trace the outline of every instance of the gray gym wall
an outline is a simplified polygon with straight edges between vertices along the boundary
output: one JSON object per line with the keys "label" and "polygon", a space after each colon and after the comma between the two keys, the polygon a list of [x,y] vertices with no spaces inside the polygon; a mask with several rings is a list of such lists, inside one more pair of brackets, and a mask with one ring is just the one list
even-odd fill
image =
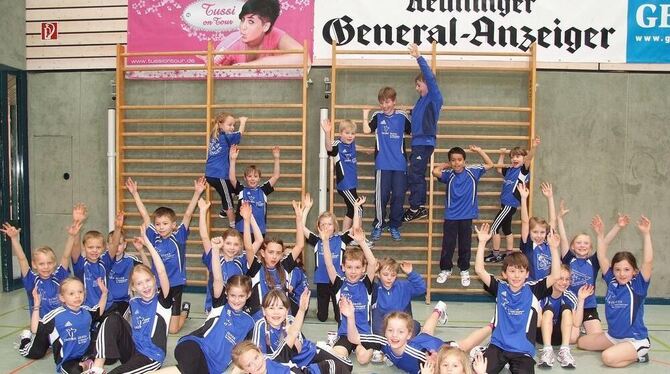
{"label": "gray gym wall", "polygon": [[[633,223],[642,212],[652,219],[656,269],[649,296],[665,297],[670,281],[664,269],[670,264],[664,250],[670,238],[665,227],[670,220],[669,195],[666,188],[670,161],[667,151],[670,110],[667,88],[670,84],[670,75],[656,73],[590,72],[539,71],[536,130],[542,141],[535,163],[535,182],[549,181],[553,183],[557,202],[564,197],[571,210],[565,221],[570,235],[583,231],[590,232],[589,223],[593,214],[600,213],[609,228],[619,211],[631,214],[632,223],[611,246],[611,254],[620,249],[629,249],[640,258],[641,241]],[[29,73],[29,117],[32,239],[34,245],[51,245],[61,251],[72,205],[79,201],[87,202],[90,213],[88,227],[103,231],[107,229],[106,194],[106,108],[112,105],[109,82],[115,77],[112,72]],[[315,84],[309,87],[309,100],[307,156],[308,169],[307,184],[309,191],[316,196],[318,185],[318,108],[330,106],[323,93],[323,78],[330,75],[330,69],[314,68],[309,74]],[[349,80],[347,91],[338,93],[349,102],[375,104],[377,88],[387,84],[399,90],[398,103],[412,105],[416,97],[411,76],[388,74],[358,81]],[[490,95],[488,90],[471,90],[466,87],[468,80],[455,79],[451,87],[446,82],[442,87],[448,106],[458,102],[465,96]],[[139,88],[133,94],[138,101],[149,101],[145,95],[158,91],[164,95],[158,102],[175,102],[179,90],[166,89],[161,82],[149,82],[146,91]],[[247,90],[237,82],[234,92],[256,102],[277,95],[278,91]],[[509,78],[486,75],[487,86],[521,88],[523,83],[510,82]],[[546,214],[544,200],[536,187],[534,214],[542,216]],[[183,83],[188,92],[201,92],[190,83]],[[65,171],[72,175],[66,182],[62,177]],[[310,228],[315,217],[308,219]]]}
{"label": "gray gym wall", "polygon": [[0,0],[0,8],[2,11],[0,14],[0,25],[2,25],[2,31],[0,35],[0,64],[21,70],[25,69],[26,63],[25,29],[26,11],[25,0]]}

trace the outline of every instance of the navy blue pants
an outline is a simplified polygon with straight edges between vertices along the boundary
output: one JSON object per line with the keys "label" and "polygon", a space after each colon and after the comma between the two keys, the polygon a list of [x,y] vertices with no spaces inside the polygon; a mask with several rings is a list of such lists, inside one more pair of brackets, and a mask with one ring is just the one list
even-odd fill
{"label": "navy blue pants", "polygon": [[468,270],[470,266],[472,237],[472,219],[462,220],[445,220],[443,224],[443,234],[441,255],[440,262],[440,270],[451,270],[453,266],[452,258],[458,242],[458,252],[459,256],[457,264],[461,271]]}
{"label": "navy blue pants", "polygon": [[388,226],[394,228],[399,228],[402,224],[404,210],[403,209],[404,199],[407,183],[407,176],[404,171],[384,170],[376,170],[375,199],[375,217],[373,223],[373,227],[380,228],[385,226],[386,212],[386,206],[390,203],[390,210]]}
{"label": "navy blue pants", "polygon": [[425,177],[427,166],[434,151],[434,146],[412,146],[411,150],[410,161],[407,180],[410,194],[408,199],[410,208],[416,210],[417,208],[426,204],[426,181]]}

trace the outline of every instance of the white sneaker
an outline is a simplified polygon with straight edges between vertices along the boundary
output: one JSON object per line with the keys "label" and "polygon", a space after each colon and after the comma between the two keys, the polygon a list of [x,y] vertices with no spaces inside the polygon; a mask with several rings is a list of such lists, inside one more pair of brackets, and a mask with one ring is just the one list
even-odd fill
{"label": "white sneaker", "polygon": [[30,330],[25,329],[23,330],[22,330],[18,337],[18,341],[15,341],[13,345],[15,349],[20,349],[23,340],[28,339],[32,339],[32,334]]}
{"label": "white sneaker", "polygon": [[470,350],[469,355],[471,362],[475,362],[474,361],[478,353],[482,353],[483,354],[487,347],[488,346],[476,346]]}
{"label": "white sneaker", "polygon": [[553,366],[554,359],[554,355],[553,348],[549,347],[545,348],[544,348],[539,352],[541,352],[540,359],[538,366],[548,368]]}
{"label": "white sneaker", "polygon": [[335,331],[328,331],[327,336],[327,344],[331,347],[333,347],[336,342],[337,342],[338,338],[337,332]]}
{"label": "white sneaker", "polygon": [[447,280],[451,275],[451,270],[442,270],[438,275],[436,280],[438,284],[442,284],[446,282]]}
{"label": "white sneaker", "polygon": [[443,301],[439,301],[434,308],[434,310],[438,311],[439,315],[439,317],[438,322],[443,325],[447,323],[448,319],[447,306]]}
{"label": "white sneaker", "polygon": [[569,347],[563,347],[559,349],[559,352],[557,356],[557,360],[563,368],[575,368],[575,360],[571,353],[571,352]]}
{"label": "white sneaker", "polygon": [[374,350],[372,355],[371,362],[377,364],[379,364],[383,362],[384,358],[384,354],[379,350]]}
{"label": "white sneaker", "polygon": [[471,283],[469,271],[467,270],[460,272],[461,280],[461,285],[464,287],[468,287],[470,284]]}

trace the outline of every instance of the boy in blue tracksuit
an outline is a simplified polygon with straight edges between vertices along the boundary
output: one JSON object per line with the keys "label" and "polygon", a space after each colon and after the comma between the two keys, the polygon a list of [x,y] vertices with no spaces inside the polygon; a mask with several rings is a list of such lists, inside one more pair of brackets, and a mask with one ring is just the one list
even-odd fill
{"label": "boy in blue tracksuit", "polygon": [[403,221],[410,221],[428,216],[428,210],[424,207],[426,200],[426,189],[425,172],[436,144],[437,124],[443,102],[443,97],[441,93],[434,74],[425,59],[420,54],[417,44],[410,44],[410,55],[415,58],[422,72],[415,78],[416,90],[420,95],[411,112],[411,131],[412,135],[410,161],[407,180],[409,192],[409,208],[404,212]]}
{"label": "boy in blue tracksuit", "polygon": [[[373,241],[380,240],[383,227],[388,226],[392,239],[396,241],[401,240],[400,229],[403,219],[403,205],[407,182],[407,164],[404,146],[404,134],[410,134],[411,126],[409,118],[405,112],[395,109],[396,101],[396,91],[391,87],[383,87],[377,95],[381,110],[374,113],[364,130],[365,133],[375,132],[375,215],[371,237]],[[390,211],[388,223],[386,225],[386,207],[390,202]],[[364,115],[366,122],[369,114],[365,110]]]}

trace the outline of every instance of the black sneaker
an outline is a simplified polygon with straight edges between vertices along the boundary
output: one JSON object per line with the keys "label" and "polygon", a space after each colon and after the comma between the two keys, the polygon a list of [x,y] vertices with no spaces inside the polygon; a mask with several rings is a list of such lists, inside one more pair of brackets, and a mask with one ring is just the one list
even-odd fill
{"label": "black sneaker", "polygon": [[644,355],[643,356],[638,358],[638,362],[641,363],[648,363],[650,361],[648,353]]}
{"label": "black sneaker", "polygon": [[182,310],[185,311],[186,311],[186,318],[188,318],[190,313],[191,305],[191,303],[189,302],[183,302],[182,305]]}
{"label": "black sneaker", "polygon": [[218,215],[219,215],[220,218],[227,218],[227,212],[225,210],[221,210]]}
{"label": "black sneaker", "polygon": [[407,209],[404,214],[403,217],[403,221],[408,222],[418,219],[423,218],[428,216],[428,210],[424,207],[420,207],[416,209],[418,210]]}
{"label": "black sneaker", "polygon": [[498,253],[491,251],[486,257],[485,255],[484,261],[487,263],[497,262],[496,260],[500,255],[499,251]]}

